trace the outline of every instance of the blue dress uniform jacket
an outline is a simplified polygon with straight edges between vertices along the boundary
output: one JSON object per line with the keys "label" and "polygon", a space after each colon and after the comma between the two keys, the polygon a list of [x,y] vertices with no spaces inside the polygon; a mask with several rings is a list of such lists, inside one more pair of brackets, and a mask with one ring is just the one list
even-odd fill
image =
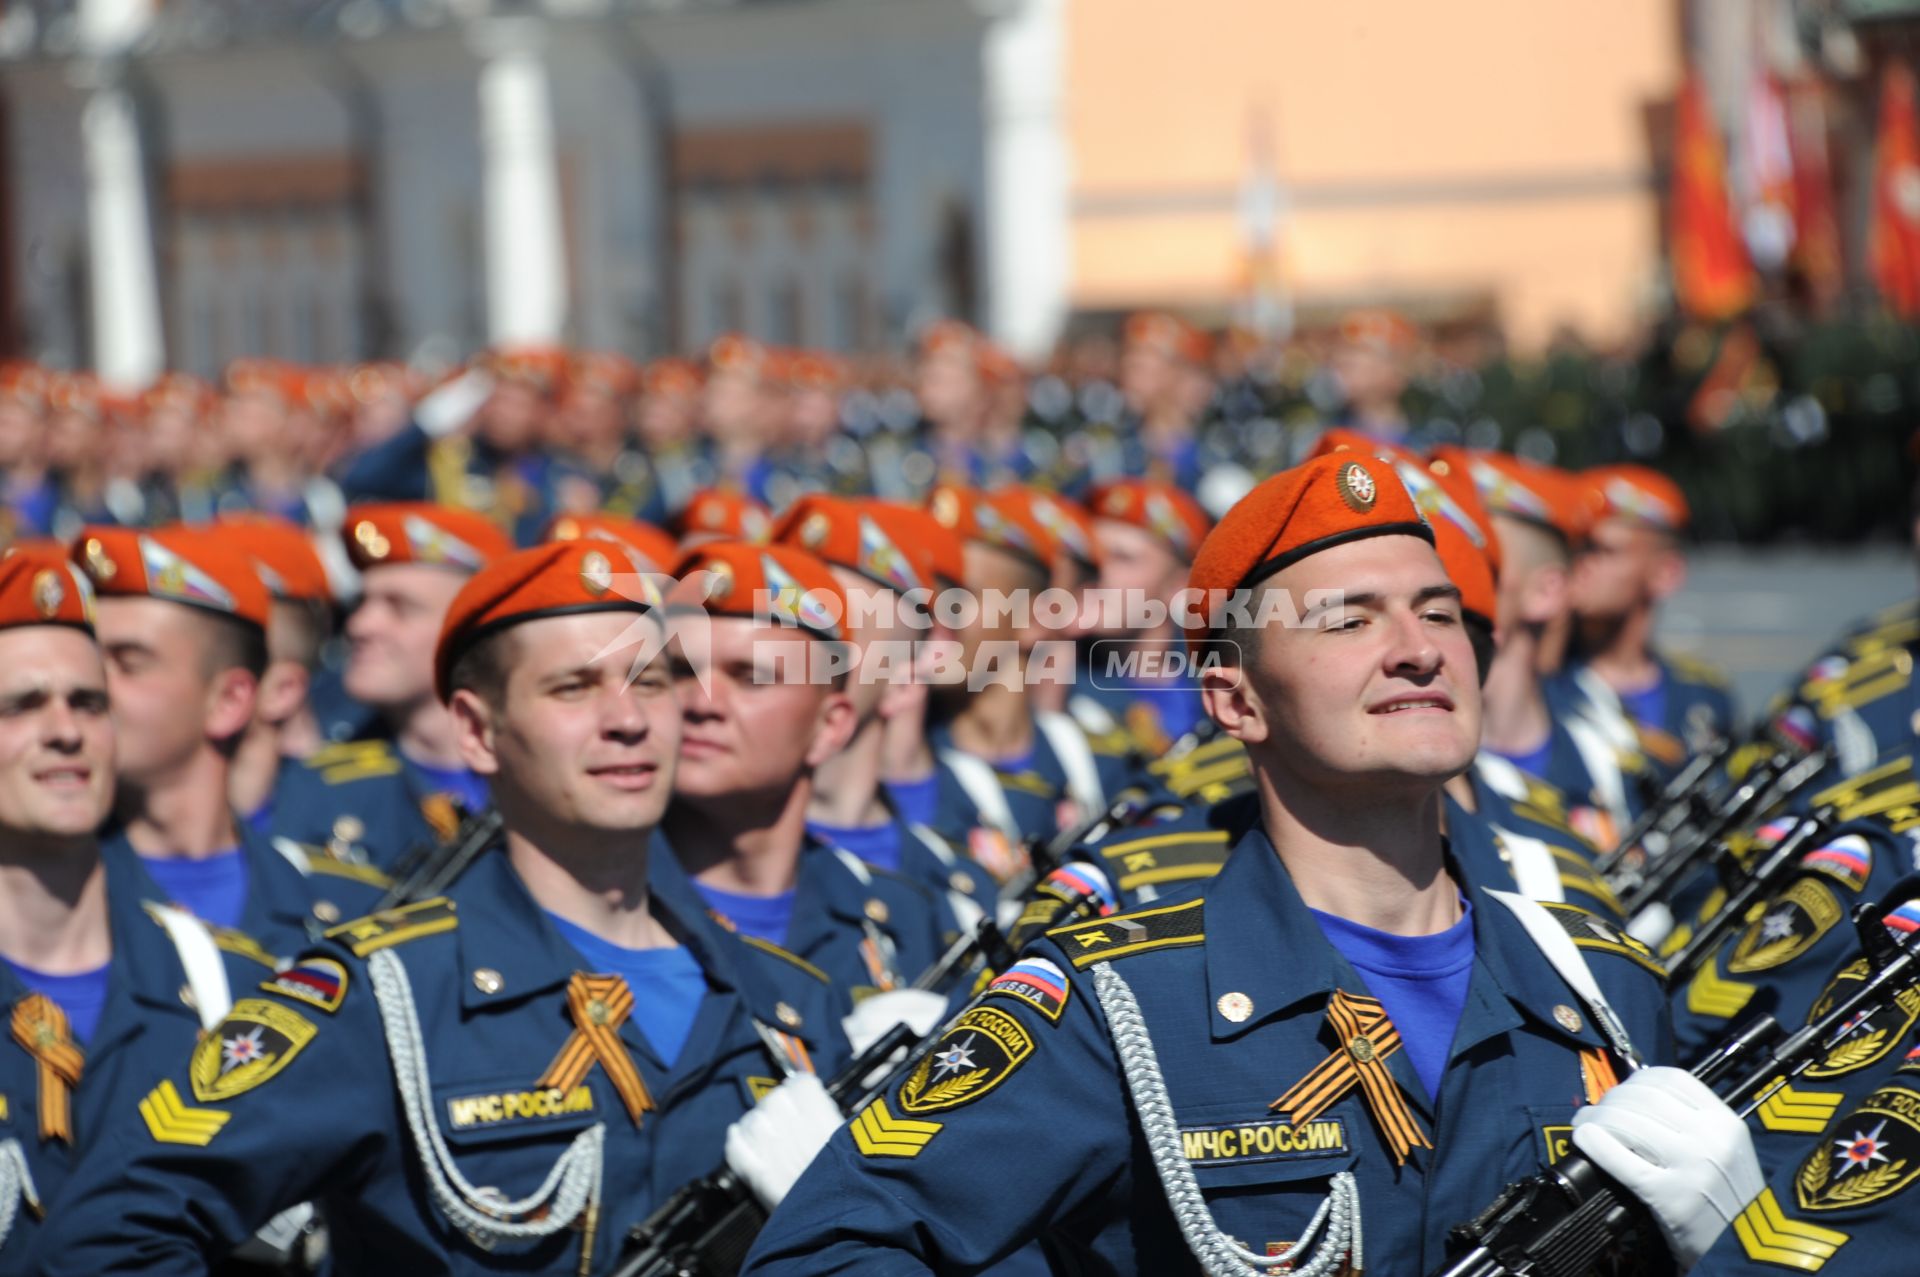
{"label": "blue dress uniform jacket", "polygon": [[[386,876],[370,867],[338,860],[324,848],[270,838],[242,827],[240,849],[246,864],[247,896],[237,929],[259,941],[268,952],[284,957],[300,952],[328,928],[370,911],[390,884]],[[121,833],[108,838],[105,844],[135,856]]]}
{"label": "blue dress uniform jacket", "polygon": [[[1672,1011],[1678,1056],[1684,1063],[1698,1059],[1742,1024],[1766,1012],[1788,1026],[1801,1023],[1838,963],[1858,951],[1859,941],[1849,915],[1857,903],[1879,900],[1894,884],[1914,871],[1915,843],[1909,835],[1893,833],[1883,820],[1858,819],[1839,824],[1801,860],[1797,869],[1745,924],[1735,929],[1692,979],[1672,993]],[[1717,912],[1726,894],[1717,888],[1702,905],[1694,923]],[[1763,847],[1789,832],[1794,822],[1786,819],[1764,830]],[[1680,945],[1671,937],[1664,948],[1675,951]]]}
{"label": "blue dress uniform jacket", "polygon": [[[1036,725],[1033,731],[1033,750],[1025,767],[1016,769],[990,766],[1019,838],[1035,836],[1050,838],[1059,832],[1072,802],[1069,773],[1045,732]],[[1088,753],[1107,802],[1120,792],[1129,779],[1130,769],[1125,748],[1116,741],[1091,738],[1075,722],[1073,726],[1088,743]],[[945,724],[932,728],[931,739],[937,756],[955,752],[950,729]],[[994,825],[989,807],[968,790],[980,825]],[[963,779],[943,757],[943,767],[963,791],[968,791]]]}
{"label": "blue dress uniform jacket", "polygon": [[[126,1125],[140,1099],[169,1065],[190,1052],[200,1032],[200,1019],[185,995],[186,975],[174,943],[147,907],[168,902],[129,850],[103,847],[112,950],[108,976],[109,996],[85,1053],[80,1081],[71,1098],[72,1143],[41,1137],[37,1115],[37,1062],[10,1034],[0,1037],[0,1146],[16,1141],[42,1207],[37,1212],[22,1202],[0,1203],[0,1216],[9,1204],[18,1206],[9,1234],[0,1238],[0,1275],[37,1273],[40,1269],[26,1261],[30,1246],[41,1229],[66,1222],[66,1185],[75,1163]],[[239,932],[215,931],[229,985],[239,995],[273,973],[271,957]],[[0,1018],[10,1022],[15,1006],[30,993],[5,964],[0,964]]]}
{"label": "blue dress uniform jacket", "polygon": [[[129,1099],[110,1136],[75,1169],[58,1218],[44,1230],[32,1259],[42,1275],[199,1273],[278,1210],[312,1199],[328,1214],[339,1271],[427,1274],[610,1271],[624,1232],[679,1186],[719,1164],[726,1128],[782,1075],[758,1026],[799,1040],[818,1071],[830,1075],[846,1058],[837,1022],[845,1001],[806,963],[749,948],[709,921],[676,868],[653,872],[655,912],[693,953],[708,978],[707,993],[676,1063],[665,1066],[631,1017],[616,1031],[654,1106],[633,1119],[598,1059],[567,1089],[537,1085],[576,1032],[567,990],[582,961],[545,917],[503,855],[483,856],[444,898],[343,925],[280,977],[252,990],[189,1060],[182,1050],[139,1114]],[[605,1130],[596,1177],[603,1197],[586,1230],[577,1221],[542,1239],[478,1242],[456,1225],[430,1189],[420,1131],[413,1133],[371,974],[383,954],[400,961],[412,990],[429,1090],[424,1110],[455,1169],[482,1200],[501,1202],[535,1194],[559,1159],[597,1124]],[[219,1065],[239,1052],[265,1063],[232,1082]]]}
{"label": "blue dress uniform jacket", "polygon": [[325,746],[284,775],[277,786],[268,830],[273,835],[325,848],[336,856],[391,870],[415,848],[437,844],[452,836],[463,814],[454,796],[438,789],[386,740],[363,740]]}
{"label": "blue dress uniform jacket", "polygon": [[784,947],[825,971],[838,986],[851,992],[908,985],[939,957],[958,925],[944,898],[897,874],[859,864],[849,854],[809,838],[801,857],[791,925]]}
{"label": "blue dress uniform jacket", "polygon": [[1920,689],[1916,689],[1912,668],[1920,642],[1900,645],[1876,646],[1816,663],[1811,676],[1798,688],[1795,697],[1811,712],[1801,721],[1811,727],[1812,744],[1832,748],[1835,760],[1822,778],[1850,777],[1862,773],[1884,758],[1911,752],[1920,733]]}
{"label": "blue dress uniform jacket", "polygon": [[[1430,1102],[1401,1051],[1384,1060],[1432,1149],[1415,1147],[1398,1167],[1357,1087],[1296,1128],[1268,1107],[1338,1049],[1326,1013],[1334,990],[1364,995],[1365,983],[1320,933],[1263,831],[1246,834],[1214,882],[1133,913],[1057,929],[1027,951],[1028,981],[1011,972],[980,997],[930,1056],[946,1076],[916,1066],[836,1134],[767,1225],[747,1266],[755,1276],[865,1272],[973,1271],[1039,1236],[1087,1273],[1178,1273],[1194,1267],[1156,1173],[1089,968],[1105,959],[1132,987],[1157,1053],[1182,1147],[1219,1228],[1257,1254],[1300,1237],[1338,1172],[1353,1172],[1363,1221],[1365,1271],[1383,1277],[1419,1277],[1443,1261],[1447,1229],[1483,1208],[1503,1183],[1534,1170],[1566,1134],[1584,1078],[1581,1054],[1606,1050],[1591,1021],[1506,907],[1472,888],[1476,958],[1438,1102]],[[1562,906],[1552,911],[1568,928],[1643,1054],[1658,1061],[1667,1047],[1657,983],[1641,951]]]}

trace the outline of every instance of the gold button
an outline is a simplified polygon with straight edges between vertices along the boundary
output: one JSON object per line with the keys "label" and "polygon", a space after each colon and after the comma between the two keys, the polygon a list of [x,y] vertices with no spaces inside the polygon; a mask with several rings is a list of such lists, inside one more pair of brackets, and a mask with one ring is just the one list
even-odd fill
{"label": "gold button", "polygon": [[1361,1064],[1370,1063],[1376,1057],[1375,1046],[1366,1035],[1356,1035],[1348,1044],[1348,1049],[1352,1057]]}
{"label": "gold button", "polygon": [[473,985],[481,992],[489,995],[499,992],[504,983],[502,976],[497,970],[483,967],[474,970],[472,977]]}
{"label": "gold button", "polygon": [[1234,991],[1223,994],[1217,1001],[1217,1009],[1222,1016],[1233,1023],[1242,1023],[1249,1018],[1253,1010],[1253,1003],[1249,996],[1241,992]]}
{"label": "gold button", "polygon": [[364,836],[365,830],[364,824],[358,817],[348,814],[343,814],[335,819],[332,826],[333,837],[347,843],[356,842]]}
{"label": "gold button", "polygon": [[870,898],[865,903],[864,910],[866,917],[877,924],[885,924],[890,916],[890,911],[884,901],[876,898]]}
{"label": "gold button", "polygon": [[789,1028],[798,1028],[802,1022],[802,1016],[792,1007],[783,1001],[776,1003],[775,1012],[778,1019]]}
{"label": "gold button", "polygon": [[1578,1012],[1566,1004],[1555,1005],[1552,1013],[1553,1017],[1560,1026],[1570,1032],[1576,1033],[1581,1030],[1583,1022]]}
{"label": "gold button", "polygon": [[970,895],[975,889],[975,881],[971,875],[963,871],[955,871],[950,877],[950,884],[956,891]]}
{"label": "gold button", "polygon": [[314,903],[312,910],[315,917],[322,922],[330,924],[338,922],[342,913],[338,906],[329,900],[319,900]]}
{"label": "gold button", "polygon": [[190,984],[183,984],[178,991],[179,1000],[188,1007],[197,1009],[197,998]]}
{"label": "gold button", "polygon": [[585,1013],[590,1023],[596,1026],[604,1026],[608,1021],[610,1014],[609,1008],[605,1001],[597,998],[591,1000],[586,1004]]}

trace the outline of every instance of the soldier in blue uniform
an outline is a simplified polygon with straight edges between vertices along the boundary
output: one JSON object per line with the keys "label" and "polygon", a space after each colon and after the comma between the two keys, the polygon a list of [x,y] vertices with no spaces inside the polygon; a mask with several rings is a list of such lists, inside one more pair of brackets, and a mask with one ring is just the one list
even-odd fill
{"label": "soldier in blue uniform", "polygon": [[256,712],[260,677],[265,667],[269,596],[250,560],[220,531],[174,527],[148,531],[89,527],[75,544],[72,556],[99,594],[97,629],[106,661],[120,746],[115,841],[124,841],[174,900],[207,922],[251,933],[275,953],[295,953],[317,931],[370,908],[387,883],[382,875],[314,848],[277,847],[237,817],[229,799],[231,754]]}
{"label": "soldier in blue uniform", "polygon": [[674,770],[680,716],[644,603],[613,588],[620,549],[580,541],[515,553],[476,577],[456,602],[435,662],[470,764],[493,778],[506,840],[480,858],[447,895],[343,924],[286,970],[244,993],[224,1022],[169,1070],[70,1179],[62,1218],[50,1221],[31,1260],[40,1274],[205,1272],[210,1262],[285,1204],[312,1196],[330,1218],[337,1262],[344,1271],[611,1271],[625,1230],[723,1154],[771,1201],[783,1187],[766,1173],[769,1145],[813,1149],[837,1114],[806,1126],[741,1120],[763,1095],[774,1114],[792,1116],[798,1092],[833,1110],[812,1070],[831,1072],[846,1056],[836,1020],[846,1001],[810,964],[716,927],[670,861],[649,851]]}
{"label": "soldier in blue uniform", "polygon": [[1023,868],[1019,844],[1028,837],[1050,838],[1059,830],[1102,812],[1128,779],[1128,756],[1117,742],[1092,739],[1071,715],[1035,708],[1030,685],[1071,675],[1075,659],[1073,644],[1045,626],[1040,596],[1051,585],[1059,551],[1054,537],[1034,515],[1032,504],[1014,490],[989,493],[943,484],[930,494],[927,509],[962,541],[966,588],[979,606],[956,628],[961,645],[956,666],[935,679],[935,712],[939,716],[929,734],[935,753],[977,810],[980,825],[992,832],[969,850],[1003,881]]}
{"label": "soldier in blue uniform", "polygon": [[[1157,759],[1202,720],[1197,678],[1186,667],[1174,609],[1193,556],[1212,522],[1188,493],[1168,482],[1127,479],[1096,486],[1087,497],[1099,546],[1101,598],[1119,607],[1112,624],[1091,631],[1090,659],[1068,705],[1091,734],[1118,726],[1140,756]],[[1164,608],[1165,620],[1142,628],[1124,614],[1127,608]],[[1087,701],[1104,713],[1096,716]]]}
{"label": "soldier in blue uniform", "polygon": [[924,511],[888,502],[810,496],[792,506],[773,530],[772,543],[797,547],[825,561],[854,604],[857,621],[849,626],[856,661],[848,684],[857,722],[847,746],[816,768],[806,828],[816,839],[852,852],[871,866],[899,874],[948,899],[956,921],[967,927],[997,906],[993,876],[926,822],[906,819],[883,782],[888,720],[926,691],[914,681],[915,642],[930,633],[931,594],[954,585],[942,577],[937,542],[951,535]]}
{"label": "soldier in blue uniform", "polygon": [[342,856],[390,869],[414,848],[451,837],[463,813],[484,807],[487,787],[460,760],[448,711],[433,692],[430,650],[451,599],[475,571],[512,548],[503,533],[477,514],[422,503],[352,507],[341,532],[349,556],[362,575],[362,597],[344,626],[350,652],[342,683],[346,692],[380,713],[387,736],[337,743],[317,750],[279,783],[269,830],[274,835],[326,848]]}
{"label": "soldier in blue uniform", "polygon": [[676,584],[668,600],[674,625],[675,667],[684,719],[675,796],[662,829],[708,906],[738,931],[789,948],[859,994],[904,988],[933,963],[957,925],[942,897],[810,834],[807,819],[820,768],[844,748],[855,727],[856,710],[848,693],[847,598],[828,565],[797,547],[715,542],[691,550],[673,569]]}
{"label": "soldier in blue uniform", "polygon": [[[1310,625],[1202,629],[1195,639],[1235,638],[1242,659],[1205,677],[1209,713],[1253,754],[1260,813],[1214,881],[1139,910],[1053,930],[949,1027],[931,1053],[838,1132],[770,1221],[747,1265],[751,1274],[963,1270],[993,1261],[1035,1236],[1093,1272],[1153,1272],[1236,1265],[1236,1257],[1290,1257],[1296,1270],[1429,1272],[1444,1259],[1446,1229],[1482,1208],[1494,1186],[1537,1168],[1582,1115],[1572,1139],[1648,1202],[1683,1267],[1704,1249],[1760,1182],[1743,1125],[1701,1085],[1669,1068],[1625,1071],[1667,1049],[1656,974],[1645,950],[1574,909],[1539,906],[1463,884],[1445,858],[1438,813],[1442,782],[1470,765],[1479,728],[1474,655],[1426,525],[1386,463],[1337,455],[1313,461],[1262,484],[1221,521],[1193,565],[1196,587],[1341,593]],[[1675,1183],[1696,1169],[1712,1169],[1712,1190]],[[1650,1134],[1633,1129],[1646,1111],[1659,1114]]]}
{"label": "soldier in blue uniform", "polygon": [[1658,606],[1684,585],[1686,567],[1679,543],[1688,521],[1688,507],[1678,486],[1665,476],[1642,466],[1618,465],[1584,471],[1576,477],[1598,495],[1599,510],[1572,575],[1570,590],[1576,625],[1569,660],[1557,678],[1596,681],[1595,694],[1615,696],[1638,730],[1648,756],[1669,773],[1683,766],[1689,757],[1731,736],[1736,724],[1735,708],[1725,677],[1703,664],[1657,652],[1652,641]]}
{"label": "soldier in blue uniform", "polygon": [[25,1255],[43,1221],[60,1221],[66,1177],[75,1161],[117,1128],[169,1059],[190,1050],[203,1024],[195,1006],[205,1005],[217,1020],[226,989],[246,989],[272,974],[271,958],[241,933],[212,929],[171,904],[129,850],[102,849],[94,835],[113,799],[114,745],[106,673],[90,628],[87,586],[76,570],[53,552],[15,552],[0,563],[0,831],[0,1016],[11,1030],[0,1042],[0,1274],[32,1274]]}

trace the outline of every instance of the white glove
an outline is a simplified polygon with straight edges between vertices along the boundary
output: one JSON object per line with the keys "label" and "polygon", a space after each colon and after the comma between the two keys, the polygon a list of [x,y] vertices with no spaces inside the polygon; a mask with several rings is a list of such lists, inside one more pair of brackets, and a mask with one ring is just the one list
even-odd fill
{"label": "white glove", "polygon": [[840,1022],[854,1054],[858,1055],[899,1023],[907,1023],[919,1037],[925,1037],[946,1018],[950,1003],[945,997],[925,990],[907,988],[873,994],[858,1003],[852,1013]]}
{"label": "white glove", "polygon": [[1677,1067],[1652,1067],[1634,1073],[1595,1104],[1579,1109],[1573,1117],[1573,1144],[1651,1209],[1682,1272],[1692,1266],[1725,1228],[1765,1186],[1747,1128],[1737,1115],[1701,1082]]}
{"label": "white glove", "polygon": [[769,1212],[776,1207],[845,1118],[815,1074],[799,1074],[789,1077],[728,1128],[724,1146],[726,1163],[744,1180]]}
{"label": "white glove", "polygon": [[437,439],[453,433],[467,424],[491,395],[494,383],[492,378],[485,370],[471,369],[423,396],[414,407],[413,419],[429,437]]}
{"label": "white glove", "polygon": [[1670,908],[1665,903],[1655,902],[1645,907],[1631,919],[1625,929],[1626,934],[1650,948],[1657,951],[1675,928],[1676,920]]}

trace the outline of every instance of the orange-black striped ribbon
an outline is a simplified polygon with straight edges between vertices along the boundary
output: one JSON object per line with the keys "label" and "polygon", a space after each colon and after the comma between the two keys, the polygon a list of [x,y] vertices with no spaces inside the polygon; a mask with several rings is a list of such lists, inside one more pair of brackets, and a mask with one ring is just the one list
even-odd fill
{"label": "orange-black striped ribbon", "polygon": [[1370,1111],[1392,1148],[1397,1164],[1403,1164],[1412,1147],[1432,1148],[1384,1062],[1403,1045],[1379,1000],[1335,990],[1326,1013],[1340,1047],[1271,1105],[1269,1110],[1282,1112],[1296,1125],[1311,1121],[1358,1084]]}
{"label": "orange-black striped ribbon", "polygon": [[71,1089],[79,1083],[84,1062],[84,1053],[72,1036],[69,1020],[59,1006],[43,994],[33,992],[14,1006],[11,1022],[12,1037],[35,1059],[37,1066],[37,1104],[40,1138],[72,1142],[71,1119]]}
{"label": "orange-black striped ribbon", "polygon": [[568,1004],[575,1030],[536,1085],[570,1091],[582,1082],[596,1061],[601,1065],[635,1124],[656,1106],[632,1059],[618,1035],[618,1029],[629,1017],[633,1004],[633,994],[622,977],[615,975],[590,975],[576,972],[569,981]]}
{"label": "orange-black striped ribbon", "polygon": [[1586,1099],[1589,1104],[1598,1103],[1605,1094],[1619,1084],[1619,1079],[1611,1059],[1607,1052],[1598,1048],[1585,1048],[1580,1053],[1583,1083]]}

